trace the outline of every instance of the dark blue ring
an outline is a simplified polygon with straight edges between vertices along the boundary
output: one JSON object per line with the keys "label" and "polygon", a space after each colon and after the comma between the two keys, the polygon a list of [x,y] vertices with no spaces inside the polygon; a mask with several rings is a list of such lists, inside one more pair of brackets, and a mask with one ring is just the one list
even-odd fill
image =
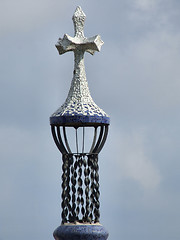
{"label": "dark blue ring", "polygon": [[75,116],[68,115],[64,115],[62,116],[54,116],[50,117],[50,124],[53,125],[70,124],[75,124],[80,123],[84,124],[89,123],[96,124],[110,124],[110,118],[105,116],[101,116],[95,115],[91,116],[83,115],[73,115]]}
{"label": "dark blue ring", "polygon": [[53,236],[54,234],[55,239],[62,240],[105,240],[107,239],[109,234],[108,233],[104,227],[100,225],[68,225],[70,226],[65,225],[61,225],[55,230]]}

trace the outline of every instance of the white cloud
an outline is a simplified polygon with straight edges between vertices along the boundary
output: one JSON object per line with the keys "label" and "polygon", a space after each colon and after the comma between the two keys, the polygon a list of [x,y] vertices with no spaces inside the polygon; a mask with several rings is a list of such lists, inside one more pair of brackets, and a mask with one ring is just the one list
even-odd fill
{"label": "white cloud", "polygon": [[120,173],[120,178],[124,178],[125,179],[129,178],[132,179],[138,183],[143,187],[143,189],[148,191],[151,190],[155,190],[159,185],[161,181],[161,176],[159,171],[155,165],[153,163],[147,151],[146,150],[146,145],[145,138],[144,134],[142,130],[137,131],[139,132],[135,132],[131,134],[125,133],[119,140],[119,135],[116,140],[118,144],[116,146],[117,150],[118,148],[118,153],[116,153],[116,156],[118,156],[116,163],[117,164],[117,168],[120,169],[121,175]]}
{"label": "white cloud", "polygon": [[135,3],[136,3],[136,7],[142,10],[147,10],[152,9],[158,4],[159,0],[136,0]]}

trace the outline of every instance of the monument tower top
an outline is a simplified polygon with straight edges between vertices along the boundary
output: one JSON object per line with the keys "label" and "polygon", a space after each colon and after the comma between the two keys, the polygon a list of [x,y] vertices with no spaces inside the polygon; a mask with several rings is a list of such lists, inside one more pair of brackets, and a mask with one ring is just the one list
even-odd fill
{"label": "monument tower top", "polygon": [[78,126],[87,125],[93,126],[98,125],[105,124],[109,125],[109,116],[101,109],[96,105],[92,98],[88,87],[88,83],[86,77],[84,62],[84,53],[88,52],[93,55],[96,51],[100,51],[101,47],[104,44],[99,35],[93,37],[87,38],[84,35],[84,24],[86,16],[82,10],[81,7],[77,7],[75,12],[72,18],[74,23],[75,34],[73,38],[66,33],[63,38],[59,38],[56,47],[60,55],[70,51],[74,51],[74,68],[73,77],[70,89],[67,98],[65,102],[50,118],[50,124],[62,126],[62,125],[71,126],[75,124]]}
{"label": "monument tower top", "polygon": [[106,141],[109,127],[109,116],[95,104],[90,94],[86,77],[84,62],[84,53],[88,52],[93,55],[96,51],[100,51],[103,42],[99,35],[88,38],[84,37],[84,29],[85,15],[81,7],[77,7],[73,17],[75,33],[73,38],[66,33],[63,38],[59,38],[56,47],[60,55],[70,51],[74,51],[74,69],[72,83],[67,97],[64,103],[55,113],[51,115],[50,120],[52,135],[55,143],[58,149],[62,154],[62,200],[61,205],[62,209],[61,216],[62,220],[61,224],[54,232],[54,236],[55,240],[75,240],[79,239],[88,240],[106,240],[109,234],[100,223],[100,203],[99,199],[100,195],[99,184],[99,167],[98,156],[102,149]]}

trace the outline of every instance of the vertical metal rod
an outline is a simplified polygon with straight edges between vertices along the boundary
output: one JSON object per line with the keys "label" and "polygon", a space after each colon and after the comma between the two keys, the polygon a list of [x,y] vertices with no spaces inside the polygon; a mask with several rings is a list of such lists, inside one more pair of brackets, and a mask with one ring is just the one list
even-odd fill
{"label": "vertical metal rod", "polygon": [[93,153],[92,152],[94,148],[97,136],[97,127],[94,127],[94,133],[93,142],[90,150],[89,153]]}
{"label": "vertical metal rod", "polygon": [[63,150],[63,154],[66,153],[68,153],[64,145],[62,140],[60,131],[60,127],[56,127],[57,129],[57,133],[60,144]]}
{"label": "vertical metal rod", "polygon": [[104,126],[101,126],[101,128],[98,140],[95,147],[92,152],[92,153],[96,153],[96,152],[99,147],[101,140],[103,136],[104,128]]}
{"label": "vertical metal rod", "polygon": [[78,140],[77,127],[76,129],[76,149],[78,155]]}
{"label": "vertical metal rod", "polygon": [[63,130],[64,138],[67,149],[69,153],[72,153],[68,143],[66,132],[65,126],[63,126]]}
{"label": "vertical metal rod", "polygon": [[108,127],[106,124],[105,128],[104,135],[102,140],[101,143],[96,151],[96,153],[99,153],[103,147],[107,138],[108,132]]}
{"label": "vertical metal rod", "polygon": [[55,129],[55,126],[51,126],[51,129],[54,141],[55,141],[55,143],[59,150],[62,154],[67,153],[66,149],[64,148],[62,143],[59,141],[58,140]]}
{"label": "vertical metal rod", "polygon": [[83,133],[82,146],[82,153],[84,153],[84,149],[85,141],[85,127],[83,125]]}

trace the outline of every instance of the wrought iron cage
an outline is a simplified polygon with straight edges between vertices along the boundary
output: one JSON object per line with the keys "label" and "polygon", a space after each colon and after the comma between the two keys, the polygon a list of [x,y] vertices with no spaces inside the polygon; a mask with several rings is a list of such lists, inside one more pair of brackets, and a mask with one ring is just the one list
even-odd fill
{"label": "wrought iron cage", "polygon": [[[89,151],[85,152],[85,134],[87,126],[76,127],[70,126],[57,126],[51,125],[51,129],[54,141],[57,147],[62,154],[63,165],[62,166],[62,204],[61,202],[62,210],[62,223],[87,222],[91,223],[95,223],[99,222],[100,213],[99,209],[100,205],[99,198],[100,194],[99,187],[99,174],[98,155],[105,143],[107,137],[108,131],[108,125],[92,126],[94,134],[93,133],[92,142]],[[67,128],[71,128],[71,130],[74,130],[76,142],[76,152],[72,152],[72,148],[68,140],[67,131],[66,133]],[[78,136],[78,129],[82,127],[82,143],[79,147]]]}

